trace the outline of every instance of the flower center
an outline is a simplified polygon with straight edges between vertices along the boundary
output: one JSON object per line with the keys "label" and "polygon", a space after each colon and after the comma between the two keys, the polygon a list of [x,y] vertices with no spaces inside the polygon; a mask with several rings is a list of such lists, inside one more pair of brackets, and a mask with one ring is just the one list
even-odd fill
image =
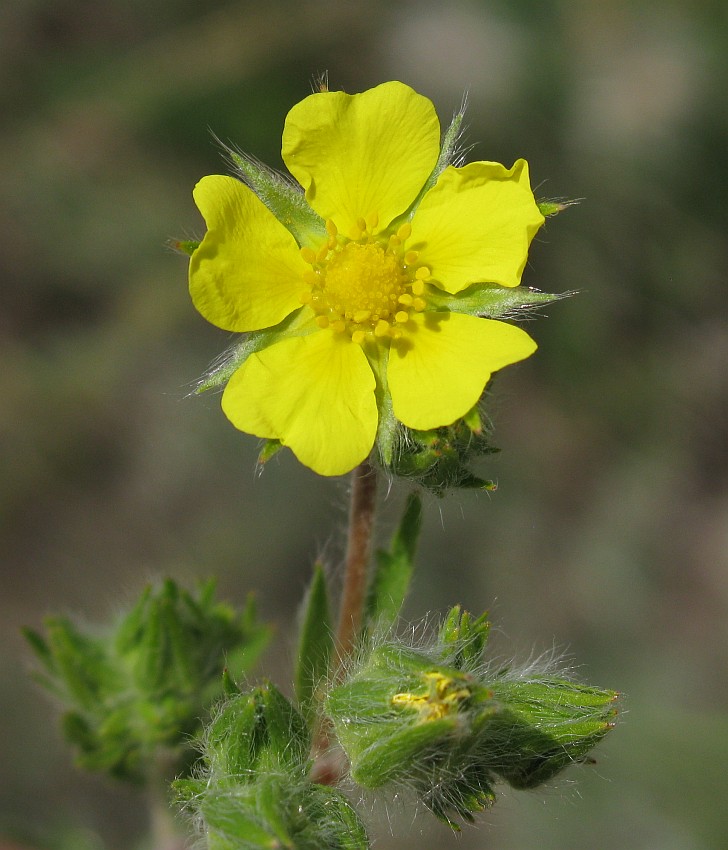
{"label": "flower center", "polygon": [[317,324],[322,328],[331,327],[334,331],[348,334],[354,342],[361,343],[372,336],[382,341],[400,337],[412,311],[423,311],[427,305],[424,299],[425,281],[430,275],[429,269],[417,265],[418,256],[416,251],[405,251],[404,244],[411,234],[411,226],[405,223],[394,233],[373,236],[371,232],[376,226],[377,216],[372,214],[367,221],[360,219],[350,240],[339,236],[336,226],[330,219],[326,225],[329,237],[318,252],[309,247],[301,248],[301,256],[312,268],[303,275],[307,288],[301,295],[301,301],[315,311]]}
{"label": "flower center", "polygon": [[360,323],[370,319],[374,316],[385,319],[396,311],[399,296],[404,293],[404,281],[399,260],[392,252],[385,252],[380,245],[351,242],[343,247],[341,251],[333,256],[326,265],[324,291],[329,308],[349,321],[353,319]]}

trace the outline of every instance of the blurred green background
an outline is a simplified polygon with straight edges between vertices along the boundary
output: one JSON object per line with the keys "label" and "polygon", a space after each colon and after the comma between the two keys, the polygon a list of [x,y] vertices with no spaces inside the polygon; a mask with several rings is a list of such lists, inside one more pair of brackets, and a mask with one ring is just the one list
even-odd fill
{"label": "blurred green background", "polygon": [[[188,398],[192,383],[229,340],[197,316],[186,295],[186,261],[164,248],[169,237],[202,235],[190,190],[201,176],[226,169],[210,131],[276,167],[286,110],[310,92],[312,77],[328,69],[332,88],[359,91],[390,78],[405,81],[432,99],[445,123],[468,90],[470,158],[529,161],[539,196],[583,197],[583,203],[550,222],[534,243],[524,283],[550,291],[581,290],[528,328],[541,345],[537,356],[499,376],[493,412],[501,454],[481,468],[501,484],[496,494],[429,499],[416,583],[406,614],[413,620],[462,600],[474,611],[490,609],[496,623],[495,652],[523,657],[563,648],[586,680],[626,692],[622,725],[600,747],[597,766],[572,770],[553,790],[505,794],[499,804],[459,840],[459,848],[722,850],[728,841],[728,451],[728,319],[725,308],[728,265],[728,6],[721,0],[363,2],[192,2],[188,0],[5,0],[0,7],[0,227],[2,238],[0,298],[0,558],[0,834],[30,847],[123,850],[141,842],[147,825],[136,794],[75,771],[57,730],[57,711],[28,679],[30,659],[17,630],[51,612],[73,612],[88,623],[102,621],[137,594],[147,579],[167,574],[182,580],[218,574],[221,595],[237,602],[255,587],[262,612],[278,624],[278,638],[265,663],[278,683],[287,685],[295,612],[315,555],[324,553],[335,575],[345,516],[345,482],[320,480],[284,454],[255,476],[256,440],[235,432],[218,409],[219,397]],[[379,849],[454,846],[446,830],[404,804],[366,804]],[[397,515],[405,490],[396,483],[382,509],[384,534]]]}

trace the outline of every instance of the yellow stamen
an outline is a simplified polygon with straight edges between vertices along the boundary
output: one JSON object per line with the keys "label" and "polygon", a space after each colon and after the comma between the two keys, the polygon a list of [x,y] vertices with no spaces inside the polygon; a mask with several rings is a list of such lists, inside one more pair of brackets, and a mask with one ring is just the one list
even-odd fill
{"label": "yellow stamen", "polygon": [[319,250],[317,256],[316,254],[316,259],[318,263],[323,262],[326,258],[328,254],[329,250],[328,242],[325,242]]}
{"label": "yellow stamen", "polygon": [[316,262],[316,252],[311,248],[307,246],[300,249],[300,254],[302,258],[307,264],[312,265]]}
{"label": "yellow stamen", "polygon": [[377,227],[379,221],[378,212],[372,212],[367,216],[366,223],[369,230],[372,231]]}
{"label": "yellow stamen", "polygon": [[346,329],[346,323],[342,320],[336,320],[331,326],[333,330],[337,333],[343,333]]}
{"label": "yellow stamen", "polygon": [[419,255],[417,251],[408,251],[405,255],[405,263],[409,266],[413,265],[417,262]]}
{"label": "yellow stamen", "polygon": [[322,329],[329,327],[329,321],[328,317],[323,315],[316,316],[316,324]]}
{"label": "yellow stamen", "polygon": [[299,295],[299,299],[302,304],[307,304],[311,303],[313,299],[313,295],[310,290],[306,290]]}
{"label": "yellow stamen", "polygon": [[414,298],[409,293],[405,293],[400,295],[398,299],[399,303],[405,306],[412,306]]}
{"label": "yellow stamen", "polygon": [[384,320],[379,320],[374,328],[374,332],[377,337],[381,337],[388,336],[390,332],[391,328],[388,322]]}
{"label": "yellow stamen", "polygon": [[398,238],[402,241],[406,241],[410,236],[412,231],[411,223],[407,222],[402,224],[397,231]]}
{"label": "yellow stamen", "polygon": [[352,333],[351,338],[354,343],[359,344],[363,343],[366,337],[365,332],[361,330],[357,330]]}
{"label": "yellow stamen", "polygon": [[416,279],[411,285],[411,289],[412,293],[416,296],[421,296],[424,292],[425,286],[424,281],[420,279]]}
{"label": "yellow stamen", "polygon": [[426,300],[420,297],[414,298],[413,305],[412,305],[417,312],[422,312],[427,306]]}
{"label": "yellow stamen", "polygon": [[424,266],[417,269],[415,275],[416,279],[421,280],[427,280],[430,276],[431,273],[429,268]]}
{"label": "yellow stamen", "polygon": [[409,320],[409,314],[405,311],[398,311],[395,315],[395,321],[400,324],[405,323]]}
{"label": "yellow stamen", "polygon": [[331,218],[326,221],[326,229],[330,237],[335,238],[338,233],[338,229],[335,223]]}
{"label": "yellow stamen", "polygon": [[366,220],[362,217],[361,217],[357,219],[356,224],[359,229],[362,233],[366,232],[367,228],[367,224]]}
{"label": "yellow stamen", "polygon": [[354,322],[359,323],[364,322],[371,317],[371,310],[359,310],[353,313],[353,318]]}

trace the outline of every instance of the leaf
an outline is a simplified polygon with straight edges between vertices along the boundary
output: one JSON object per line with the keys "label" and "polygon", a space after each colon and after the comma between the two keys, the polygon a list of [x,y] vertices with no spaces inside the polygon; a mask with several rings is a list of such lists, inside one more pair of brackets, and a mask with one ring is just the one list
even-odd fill
{"label": "leaf", "polygon": [[392,540],[389,551],[381,550],[377,552],[375,569],[370,586],[367,601],[367,622],[377,628],[387,629],[393,625],[403,605],[410,583],[414,567],[413,561],[421,525],[422,512],[421,499],[416,493],[412,493],[408,499],[401,522]]}
{"label": "leaf", "polygon": [[317,701],[316,696],[320,683],[327,678],[333,647],[333,638],[326,582],[321,563],[316,563],[314,567],[314,575],[306,598],[299,639],[295,673],[295,691],[303,713],[310,727],[315,717]]}

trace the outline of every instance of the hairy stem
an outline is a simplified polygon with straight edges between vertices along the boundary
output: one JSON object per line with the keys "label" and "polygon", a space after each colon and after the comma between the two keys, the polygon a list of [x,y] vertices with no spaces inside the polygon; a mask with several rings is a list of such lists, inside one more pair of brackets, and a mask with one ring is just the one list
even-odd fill
{"label": "hairy stem", "polygon": [[377,477],[375,471],[368,461],[364,461],[353,471],[344,585],[340,611],[337,638],[339,652],[342,659],[346,658],[353,650],[362,626],[369,560],[370,560],[377,490]]}

